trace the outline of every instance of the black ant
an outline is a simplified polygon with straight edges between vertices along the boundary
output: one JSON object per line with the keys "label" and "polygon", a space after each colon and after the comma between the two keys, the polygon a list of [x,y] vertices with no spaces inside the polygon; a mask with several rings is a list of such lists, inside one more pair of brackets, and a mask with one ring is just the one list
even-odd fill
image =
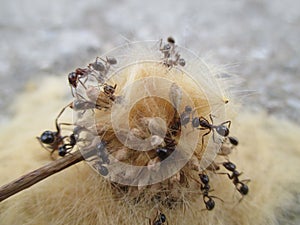
{"label": "black ant", "polygon": [[93,102],[85,100],[81,100],[77,99],[75,100],[70,104],[70,108],[71,108],[76,111],[83,111],[82,114],[84,114],[86,110],[90,109],[94,110],[92,109],[99,109],[99,110],[103,109],[107,109],[109,108],[105,106],[101,106]]}
{"label": "black ant", "polygon": [[164,55],[164,59],[170,58],[172,53],[173,54],[174,54],[175,44],[175,39],[171,37],[168,37],[167,40],[168,43],[163,45],[162,47],[163,40],[161,39],[160,43],[160,47],[159,49]]}
{"label": "black ant", "polygon": [[77,142],[77,139],[74,133],[72,133],[69,137],[69,142],[64,144],[58,148],[58,152],[59,156],[65,156],[68,152],[69,154],[69,151],[73,149]]}
{"label": "black ant", "polygon": [[90,71],[88,70],[90,69],[86,69],[78,68],[73,72],[69,73],[68,78],[69,83],[71,87],[72,95],[74,96],[73,90],[72,87],[75,89],[77,88],[79,82],[86,90],[86,88],[84,84],[80,79],[84,77],[87,77]]}
{"label": "black ant", "polygon": [[165,160],[173,151],[172,149],[164,148],[157,148],[156,151],[157,155],[161,161]]}
{"label": "black ant", "polygon": [[182,58],[180,58],[180,54],[177,52],[175,52],[176,45],[175,44],[175,39],[171,37],[168,37],[167,39],[167,43],[162,46],[162,38],[160,42],[160,46],[159,50],[163,53],[164,57],[164,65],[166,65],[168,67],[177,66],[175,65],[185,66],[186,63],[184,59]]}
{"label": "black ant", "polygon": [[[50,155],[53,160],[52,154],[57,150],[60,156],[64,156],[67,152],[69,149],[73,148],[76,143],[75,136],[72,135],[68,136],[62,136],[61,131],[61,125],[71,125],[73,124],[65,123],[60,123],[59,125],[58,120],[59,118],[65,110],[66,108],[70,106],[70,104],[69,104],[63,108],[58,115],[55,120],[56,131],[50,131],[48,130],[43,132],[40,137],[36,137],[44,149],[45,148],[48,152],[50,149]],[[65,144],[64,139],[69,137],[70,141],[68,144]]]}
{"label": "black ant", "polygon": [[224,201],[223,200],[215,196],[210,196],[209,193],[210,192],[209,177],[205,174],[201,173],[200,175],[199,173],[200,180],[202,184],[201,183],[201,187],[200,187],[202,192],[203,198],[204,204],[205,202],[206,209],[210,211],[211,210],[215,207],[215,200],[214,202],[213,198],[216,198],[222,201]]}
{"label": "black ant", "polygon": [[152,222],[149,217],[149,225],[162,225],[166,222],[167,218],[166,218],[165,214],[164,214],[160,212],[159,211],[159,215],[158,212],[154,220]]}
{"label": "black ant", "polygon": [[246,182],[251,180],[244,180],[240,181],[238,177],[243,173],[239,173],[236,169],[236,165],[231,162],[225,162],[224,161],[223,166],[232,173],[231,175],[227,173],[219,173],[222,174],[227,174],[230,180],[232,180],[234,185],[241,195],[247,195],[247,194],[249,191],[249,189],[247,185],[242,182]]}
{"label": "black ant", "polygon": [[66,143],[58,148],[58,152],[59,156],[64,156],[72,150],[79,140],[80,131],[81,133],[83,130],[91,132],[86,128],[78,125],[74,127],[73,132],[69,137],[68,135],[69,142]]}
{"label": "black ant", "polygon": [[[202,136],[202,149],[203,147],[204,141],[204,137],[210,133],[212,130],[213,132],[213,140],[215,141],[214,135],[214,131],[215,131],[220,135],[223,137],[227,137],[229,134],[229,130],[231,123],[231,121],[226,121],[222,123],[219,125],[214,125],[211,113],[209,116],[211,120],[211,123],[205,118],[202,116],[194,118],[193,118],[192,122],[192,126],[200,130],[208,130],[208,132],[203,135]],[[225,126],[225,124],[228,124],[228,126]],[[197,127],[201,126],[200,127],[200,128]]]}
{"label": "black ant", "polygon": [[[89,64],[88,66],[89,68],[93,68],[94,70],[99,72],[99,76],[95,78],[97,78],[97,79],[100,83],[104,83],[105,79],[106,76],[108,72],[111,65],[113,65],[117,64],[117,62],[116,58],[112,57],[106,57],[106,60],[103,59],[99,57],[97,57],[95,61],[95,62]],[[100,62],[99,59],[103,61],[105,63]]]}
{"label": "black ant", "polygon": [[157,148],[156,151],[157,155],[161,161],[165,160],[168,157],[173,153],[175,149],[177,144],[175,140],[172,137],[172,133],[168,132],[165,137],[164,139],[165,145],[164,147]]}

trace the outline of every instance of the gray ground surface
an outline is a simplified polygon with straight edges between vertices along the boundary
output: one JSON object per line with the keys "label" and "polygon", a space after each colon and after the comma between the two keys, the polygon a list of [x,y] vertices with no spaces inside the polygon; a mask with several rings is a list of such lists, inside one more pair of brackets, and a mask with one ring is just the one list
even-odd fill
{"label": "gray ground surface", "polygon": [[300,77],[299,73],[300,57],[300,1],[296,0],[283,1],[279,0],[267,1],[251,0],[195,1],[140,1],[136,0],[122,1],[104,1],[88,0],[84,1],[64,0],[43,1],[39,0],[1,0],[0,15],[0,105],[2,122],[7,118],[9,111],[7,107],[28,80],[32,78],[36,79],[51,74],[66,75],[68,71],[80,66],[84,66],[98,55],[114,46],[130,40],[153,40],[171,35],[175,37],[180,44],[197,51],[201,57],[209,55],[210,63],[234,65],[232,69],[246,80],[241,89],[257,91],[244,101],[249,107],[263,107],[273,114],[288,117],[299,122],[300,100]]}

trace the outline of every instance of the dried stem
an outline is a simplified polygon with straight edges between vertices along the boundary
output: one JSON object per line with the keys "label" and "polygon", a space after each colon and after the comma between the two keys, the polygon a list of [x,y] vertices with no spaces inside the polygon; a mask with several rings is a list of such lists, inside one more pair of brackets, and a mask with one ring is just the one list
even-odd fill
{"label": "dried stem", "polygon": [[[22,176],[19,178],[7,184],[0,187],[0,202],[21,191],[25,189],[54,174],[62,170],[83,160],[84,160],[84,158],[81,153],[80,151],[77,151],[64,157],[60,159],[54,161],[42,167]],[[93,153],[93,149],[85,153],[85,157],[91,156]]]}

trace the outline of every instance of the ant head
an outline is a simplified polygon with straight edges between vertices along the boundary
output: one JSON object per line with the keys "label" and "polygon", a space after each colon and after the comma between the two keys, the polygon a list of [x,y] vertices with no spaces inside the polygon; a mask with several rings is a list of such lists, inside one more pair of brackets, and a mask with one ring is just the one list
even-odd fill
{"label": "ant head", "polygon": [[45,144],[50,144],[54,142],[55,138],[55,132],[49,131],[45,131],[45,133],[44,131],[40,137],[41,142]]}
{"label": "ant head", "polygon": [[232,145],[237,146],[239,142],[237,138],[235,137],[228,137],[229,140]]}
{"label": "ant head", "polygon": [[162,223],[166,222],[166,218],[165,214],[161,213],[160,212],[159,219]]}
{"label": "ant head", "polygon": [[229,129],[225,126],[221,125],[216,127],[216,132],[220,135],[224,137],[228,136],[229,134]]}
{"label": "ant head", "polygon": [[59,156],[63,156],[62,157],[66,155],[67,151],[66,147],[67,146],[63,145],[58,148],[58,152]]}
{"label": "ant head", "polygon": [[172,37],[168,37],[167,40],[168,43],[175,44],[175,39]]}
{"label": "ant head", "polygon": [[75,72],[71,72],[70,74],[69,72],[68,78],[69,84],[73,86],[75,89],[77,86],[77,79],[78,77],[76,73]]}
{"label": "ant head", "polygon": [[108,175],[108,171],[107,167],[106,167],[102,165],[100,165],[98,169],[99,173],[103,176],[107,176]]}
{"label": "ant head", "polygon": [[209,177],[205,174],[199,174],[200,179],[203,184],[208,184],[209,182]]}
{"label": "ant head", "polygon": [[232,172],[235,171],[236,167],[233,163],[229,162],[224,162],[223,165],[226,169]]}

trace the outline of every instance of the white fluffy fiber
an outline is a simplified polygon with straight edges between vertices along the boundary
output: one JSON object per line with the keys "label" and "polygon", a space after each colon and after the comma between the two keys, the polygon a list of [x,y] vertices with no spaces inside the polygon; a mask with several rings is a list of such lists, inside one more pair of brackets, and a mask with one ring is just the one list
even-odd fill
{"label": "white fluffy fiber", "polygon": [[[200,192],[194,194],[193,198],[186,203],[184,208],[180,207],[174,209],[160,208],[167,216],[169,225],[178,224],[202,224],[225,225],[234,224],[238,225],[247,224],[273,225],[278,224],[293,224],[293,220],[297,220],[296,213],[300,209],[295,200],[300,188],[299,162],[300,152],[298,141],[300,133],[300,128],[287,121],[271,117],[264,113],[256,113],[241,111],[234,122],[231,132],[238,135],[240,142],[238,149],[229,157],[238,167],[239,171],[244,171],[244,177],[252,179],[249,184],[250,192],[241,202],[237,203],[240,197],[226,176],[211,180],[211,184],[215,190],[213,194],[225,200],[224,204],[216,199],[216,208],[211,211],[201,211],[204,207]],[[156,208],[143,202],[136,204],[129,202],[125,195],[115,196],[111,190],[111,184],[97,174],[86,163],[82,162],[65,170],[0,203],[0,224],[125,224],[148,224],[148,218],[153,218],[157,212]],[[4,184],[50,161],[49,154],[41,148],[35,137],[46,129],[54,129],[54,120],[60,108],[70,101],[69,89],[65,78],[49,77],[38,84],[34,83],[28,84],[27,90],[15,101],[14,108],[16,113],[10,122],[1,126],[0,133],[0,185]],[[66,116],[62,120],[71,119],[71,112],[70,117]]]}

